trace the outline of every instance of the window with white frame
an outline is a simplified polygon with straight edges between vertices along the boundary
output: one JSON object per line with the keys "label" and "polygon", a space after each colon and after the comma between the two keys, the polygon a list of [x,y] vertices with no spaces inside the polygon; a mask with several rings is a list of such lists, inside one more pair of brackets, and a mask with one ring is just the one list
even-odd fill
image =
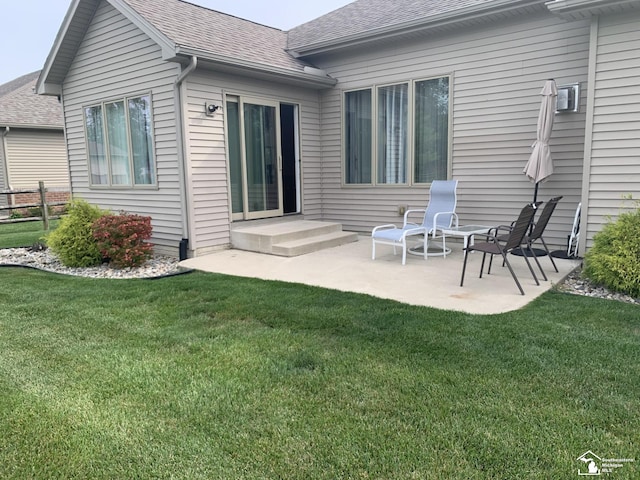
{"label": "window with white frame", "polygon": [[153,148],[151,102],[149,95],[125,98],[85,107],[85,122],[90,180],[91,185],[126,187],[148,186],[156,184]]}
{"label": "window with white frame", "polygon": [[344,99],[344,182],[351,185],[366,184],[390,185],[395,184],[401,185],[429,183],[437,179],[447,179],[449,155],[449,112],[450,84],[449,77],[439,77],[425,80],[415,81],[345,92]]}
{"label": "window with white frame", "polygon": [[372,96],[371,89],[349,92],[345,94],[345,180],[346,184],[370,184],[372,180],[372,162],[373,158],[372,151]]}

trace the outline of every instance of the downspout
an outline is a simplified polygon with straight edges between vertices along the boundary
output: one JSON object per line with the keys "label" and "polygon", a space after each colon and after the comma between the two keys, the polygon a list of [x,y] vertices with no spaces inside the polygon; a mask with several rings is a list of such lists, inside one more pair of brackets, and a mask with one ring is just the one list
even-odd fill
{"label": "downspout", "polygon": [[66,164],[68,177],[69,181],[68,186],[69,202],[73,201],[72,175],[70,158],[69,145],[67,134],[66,121],[67,117],[65,109],[64,98],[63,91],[57,97],[62,109],[63,115],[63,133],[65,144]]}
{"label": "downspout", "polygon": [[578,251],[585,255],[587,248],[587,237],[589,233],[589,214],[591,179],[591,166],[593,143],[593,130],[595,102],[596,76],[597,61],[598,59],[597,53],[599,40],[599,16],[594,16],[591,21],[589,53],[589,61],[587,87],[587,105],[583,162],[582,190],[581,197],[581,213],[579,229],[580,234],[579,238]]}
{"label": "downspout", "polygon": [[10,131],[10,127],[5,125],[5,130],[2,132],[2,136],[0,144],[2,164],[2,172],[4,180],[4,189],[10,189],[9,180],[8,168],[8,164],[6,142],[5,138]]}
{"label": "downspout", "polygon": [[182,239],[179,245],[179,260],[186,260],[189,243],[189,229],[190,223],[187,190],[188,188],[186,170],[186,155],[184,138],[185,132],[182,97],[182,89],[183,81],[196,69],[198,61],[197,56],[192,56],[187,67],[183,69],[177,78],[174,84],[174,99],[176,106],[177,138],[178,165],[182,222]]}

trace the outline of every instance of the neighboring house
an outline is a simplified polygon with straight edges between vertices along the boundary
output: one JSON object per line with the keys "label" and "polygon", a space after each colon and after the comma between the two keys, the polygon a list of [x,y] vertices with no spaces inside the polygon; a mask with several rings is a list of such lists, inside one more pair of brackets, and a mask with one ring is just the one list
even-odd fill
{"label": "neighboring house", "polygon": [[[57,98],[37,95],[35,89],[40,70],[20,77],[10,82],[0,85],[0,190],[33,189],[38,187],[39,181],[43,181],[48,191],[47,198],[50,202],[67,200],[70,192],[69,169],[67,160],[63,124],[62,107]],[[32,203],[40,200],[39,194],[21,194],[19,195],[0,195],[0,204],[5,205]]]}
{"label": "neighboring house", "polygon": [[73,193],[101,206],[152,215],[156,247],[175,253],[181,240],[188,241],[191,256],[229,246],[231,223],[301,213],[305,218],[341,222],[346,230],[367,232],[376,224],[401,221],[399,206],[426,206],[431,180],[451,177],[460,180],[458,212],[463,223],[498,224],[514,219],[524,203],[532,200],[534,187],[522,173],[535,139],[541,88],[549,77],[561,85],[579,85],[578,112],[557,114],[551,142],[556,173],[540,186],[539,200],[564,195],[546,236],[557,249],[565,245],[578,201],[583,205],[582,242],[590,241],[609,215],[617,215],[625,194],[640,195],[640,0],[361,0],[286,32],[176,0],[73,0],[38,82],[38,93],[63,97]]}

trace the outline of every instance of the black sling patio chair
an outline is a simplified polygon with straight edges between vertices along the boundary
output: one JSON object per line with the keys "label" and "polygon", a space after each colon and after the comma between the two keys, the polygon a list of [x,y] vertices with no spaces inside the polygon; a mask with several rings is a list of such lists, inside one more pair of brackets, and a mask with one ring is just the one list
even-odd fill
{"label": "black sling patio chair", "polygon": [[[525,241],[525,237],[535,215],[537,208],[542,202],[537,202],[534,204],[527,204],[521,211],[517,220],[510,226],[504,225],[498,226],[491,230],[496,233],[487,235],[487,241],[477,243],[468,246],[465,250],[464,260],[460,286],[463,286],[468,254],[473,251],[483,252],[483,255],[479,278],[482,278],[487,253],[491,255],[490,261],[487,274],[490,274],[493,257],[495,255],[501,255],[504,263],[508,268],[521,294],[525,294],[523,289],[507,257],[511,251],[522,246]],[[524,258],[531,273],[537,285],[540,285],[527,256],[525,254]],[[501,231],[508,232],[502,236]],[[500,237],[504,238],[504,241],[500,241]]]}
{"label": "black sling patio chair", "polygon": [[[540,241],[555,270],[556,274],[559,271],[551,255],[547,245],[542,236],[555,209],[559,201],[564,197],[559,196],[551,199],[546,203],[538,219],[534,224],[533,230],[525,238],[525,240],[528,244],[530,250],[534,250],[532,245],[537,241]],[[541,272],[545,281],[547,281],[547,278],[539,262],[537,262]]]}
{"label": "black sling patio chair", "polygon": [[[547,245],[542,236],[555,209],[558,203],[563,197],[559,196],[553,198],[546,202],[537,220],[533,223],[529,233],[524,237],[523,242],[527,247],[521,249],[521,254],[533,257],[545,281],[549,280],[548,279],[539,261],[539,256],[547,254],[556,272],[560,272],[551,255]],[[542,253],[538,252],[534,249],[533,244],[538,241],[541,242],[544,252]],[[501,241],[506,241],[507,235],[503,234],[497,238]]]}

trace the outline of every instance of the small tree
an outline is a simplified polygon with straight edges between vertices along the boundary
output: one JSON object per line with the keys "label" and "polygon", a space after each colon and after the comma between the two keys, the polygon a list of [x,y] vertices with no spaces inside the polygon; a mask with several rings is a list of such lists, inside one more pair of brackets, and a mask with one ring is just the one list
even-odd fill
{"label": "small tree", "polygon": [[640,208],[635,208],[637,210],[620,214],[616,221],[608,223],[594,237],[593,247],[585,254],[585,262],[584,275],[595,283],[615,291],[627,294],[636,298],[640,297]]}
{"label": "small tree", "polygon": [[100,264],[103,259],[93,234],[92,226],[94,221],[108,213],[97,206],[93,206],[81,199],[75,199],[69,205],[67,215],[62,218],[58,227],[46,236],[46,242],[49,247],[59,258],[63,265],[74,268],[95,266]]}

